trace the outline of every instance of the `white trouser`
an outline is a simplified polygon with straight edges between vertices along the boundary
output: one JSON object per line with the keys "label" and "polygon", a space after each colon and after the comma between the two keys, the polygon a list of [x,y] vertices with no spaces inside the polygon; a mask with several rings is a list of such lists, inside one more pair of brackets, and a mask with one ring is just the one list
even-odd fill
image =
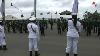
{"label": "white trouser", "polygon": [[3,37],[2,41],[2,45],[6,45],[6,41],[4,37]]}
{"label": "white trouser", "polygon": [[29,38],[29,51],[32,51],[34,47],[34,51],[38,51],[38,42],[37,38]]}
{"label": "white trouser", "polygon": [[70,53],[72,50],[73,54],[78,54],[77,49],[78,39],[80,38],[76,37],[67,37],[67,42],[66,53]]}
{"label": "white trouser", "polygon": [[0,46],[6,45],[5,38],[1,37],[0,38]]}

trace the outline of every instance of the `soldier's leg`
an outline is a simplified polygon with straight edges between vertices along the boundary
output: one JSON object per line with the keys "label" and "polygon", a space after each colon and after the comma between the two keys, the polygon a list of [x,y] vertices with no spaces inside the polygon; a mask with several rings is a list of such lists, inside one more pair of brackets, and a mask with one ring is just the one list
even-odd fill
{"label": "soldier's leg", "polygon": [[7,30],[9,31],[7,32],[10,32],[10,28],[9,25]]}
{"label": "soldier's leg", "polygon": [[51,25],[51,30],[53,30],[53,25]]}
{"label": "soldier's leg", "polygon": [[27,25],[25,28],[25,33],[28,33],[27,29]]}
{"label": "soldier's leg", "polygon": [[20,33],[24,33],[22,31],[22,27],[21,25],[19,29]]}
{"label": "soldier's leg", "polygon": [[41,37],[43,35],[42,32],[42,30],[40,30],[41,34]]}
{"label": "soldier's leg", "polygon": [[100,34],[100,26],[98,29],[98,37]]}
{"label": "soldier's leg", "polygon": [[93,25],[93,33],[95,33],[95,27]]}
{"label": "soldier's leg", "polygon": [[7,50],[6,41],[4,36],[2,39],[2,42],[3,50]]}
{"label": "soldier's leg", "polygon": [[38,42],[37,38],[34,38],[33,41],[34,48],[35,54],[35,56],[39,56],[38,47]]}
{"label": "soldier's leg", "polygon": [[74,38],[73,41],[73,49],[72,47],[74,56],[77,56],[78,52],[77,50],[78,42],[78,38]]}
{"label": "soldier's leg", "polygon": [[98,27],[96,27],[96,34],[98,30]]}
{"label": "soldier's leg", "polygon": [[89,36],[91,36],[91,29],[89,29],[89,33],[88,31]]}
{"label": "soldier's leg", "polygon": [[60,35],[62,31],[61,32],[61,28],[59,29],[60,31]]}
{"label": "soldier's leg", "polygon": [[45,31],[44,33],[45,30],[43,28],[43,36],[45,36]]}
{"label": "soldier's leg", "polygon": [[98,37],[100,34],[100,30],[98,33]]}
{"label": "soldier's leg", "polygon": [[33,39],[31,38],[29,38],[29,50],[30,56],[32,56],[32,47]]}
{"label": "soldier's leg", "polygon": [[2,50],[2,46],[1,37],[0,38],[0,50]]}
{"label": "soldier's leg", "polygon": [[71,51],[72,43],[72,39],[69,37],[67,37],[67,43],[66,52],[66,56],[69,56],[69,54]]}
{"label": "soldier's leg", "polygon": [[89,33],[88,35],[88,30],[86,30],[86,34],[88,37]]}
{"label": "soldier's leg", "polygon": [[17,33],[15,31],[15,27],[13,25],[13,33]]}
{"label": "soldier's leg", "polygon": [[58,32],[59,35],[59,28],[57,28]]}

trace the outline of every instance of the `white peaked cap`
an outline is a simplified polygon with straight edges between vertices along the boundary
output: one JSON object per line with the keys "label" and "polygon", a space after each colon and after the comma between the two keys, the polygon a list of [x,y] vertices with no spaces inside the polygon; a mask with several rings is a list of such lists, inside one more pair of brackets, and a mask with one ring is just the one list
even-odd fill
{"label": "white peaked cap", "polygon": [[1,20],[0,22],[2,22]]}
{"label": "white peaked cap", "polygon": [[77,15],[77,13],[72,13],[72,15]]}
{"label": "white peaked cap", "polygon": [[34,20],[37,19],[33,16],[32,16],[28,19],[30,20]]}

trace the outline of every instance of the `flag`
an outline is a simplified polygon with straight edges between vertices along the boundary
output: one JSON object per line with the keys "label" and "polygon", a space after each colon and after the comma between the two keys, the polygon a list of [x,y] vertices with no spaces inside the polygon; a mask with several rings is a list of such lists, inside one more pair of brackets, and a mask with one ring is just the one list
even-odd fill
{"label": "flag", "polygon": [[22,18],[25,16],[22,14],[21,17]]}
{"label": "flag", "polygon": [[4,1],[2,1],[0,9],[0,11],[2,15],[3,16],[4,16],[5,10],[5,5]]}
{"label": "flag", "polygon": [[47,14],[50,14],[50,12],[47,12]]}
{"label": "flag", "polygon": [[12,2],[11,5],[12,6],[13,6]]}
{"label": "flag", "polygon": [[95,4],[95,2],[91,3],[94,4]]}
{"label": "flag", "polygon": [[72,10],[72,14],[77,14],[78,12],[78,0],[74,0],[74,2]]}
{"label": "flag", "polygon": [[57,13],[58,12],[54,13],[57,14]]}
{"label": "flag", "polygon": [[92,6],[93,4],[96,8],[97,5],[96,2],[92,2]]}
{"label": "flag", "polygon": [[43,15],[43,13],[40,13],[40,15]]}

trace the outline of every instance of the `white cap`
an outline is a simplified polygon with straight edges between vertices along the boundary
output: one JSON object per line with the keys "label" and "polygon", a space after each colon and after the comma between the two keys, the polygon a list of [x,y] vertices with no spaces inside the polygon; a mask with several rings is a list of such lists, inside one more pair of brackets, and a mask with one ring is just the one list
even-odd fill
{"label": "white cap", "polygon": [[1,20],[0,22],[2,22]]}
{"label": "white cap", "polygon": [[72,13],[72,15],[77,15],[77,13]]}
{"label": "white cap", "polygon": [[33,16],[32,16],[28,19],[30,20],[34,20],[37,19]]}

